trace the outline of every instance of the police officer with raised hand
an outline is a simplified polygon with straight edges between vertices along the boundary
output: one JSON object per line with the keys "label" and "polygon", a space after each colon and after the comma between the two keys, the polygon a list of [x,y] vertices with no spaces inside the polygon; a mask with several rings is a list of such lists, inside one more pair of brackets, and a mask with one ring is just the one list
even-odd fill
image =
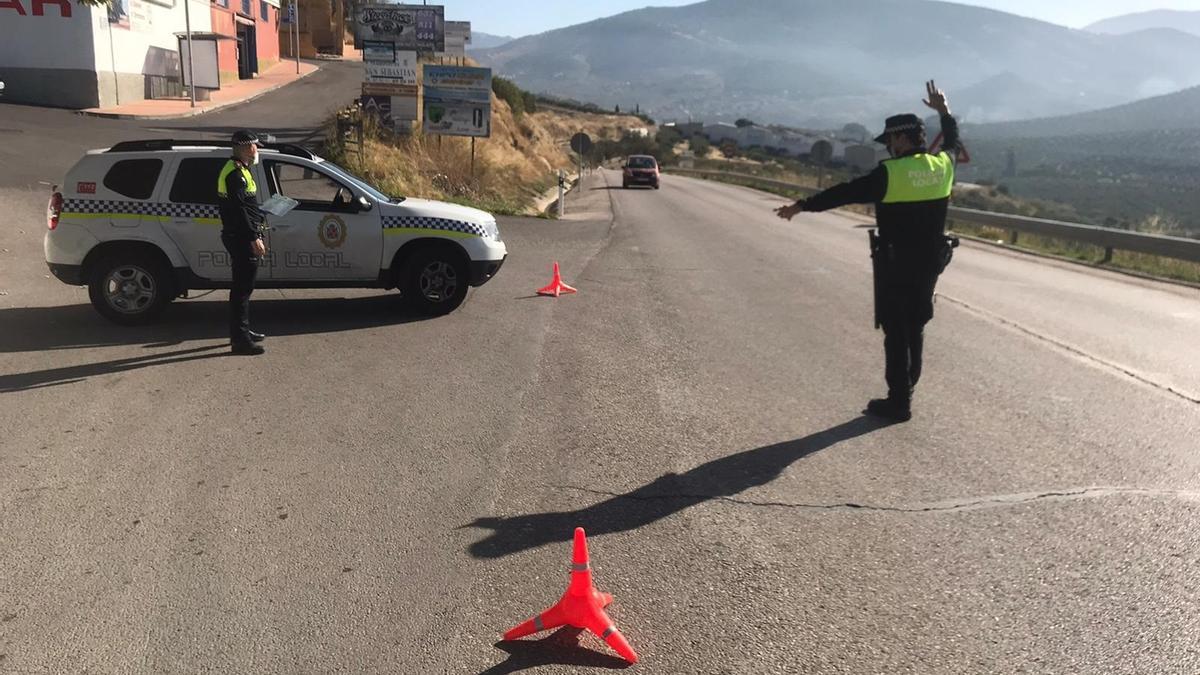
{"label": "police officer with raised hand", "polygon": [[232,269],[232,282],[229,299],[230,318],[229,323],[232,353],[242,355],[259,355],[265,351],[260,343],[265,339],[265,335],[249,330],[249,301],[254,288],[260,262],[267,252],[263,238],[265,218],[257,199],[257,187],[250,168],[258,163],[258,137],[252,133],[244,130],[234,132],[232,156],[219,174],[217,189],[222,227],[222,242],[230,257]]}
{"label": "police officer with raised hand", "polygon": [[888,397],[869,401],[866,413],[892,421],[903,422],[911,419],[912,393],[922,372],[923,328],[932,317],[935,285],[951,256],[952,240],[945,236],[945,224],[954,181],[959,137],[957,123],[950,112],[945,94],[930,80],[924,104],[940,113],[945,148],[936,154],[928,153],[923,119],[911,113],[887,118],[885,132],[874,140],[886,145],[891,156],[867,175],[776,210],[779,217],[790,220],[799,212],[820,212],[855,203],[875,203],[878,238],[873,235],[876,281],[876,320],[885,333],[885,376],[888,387]]}

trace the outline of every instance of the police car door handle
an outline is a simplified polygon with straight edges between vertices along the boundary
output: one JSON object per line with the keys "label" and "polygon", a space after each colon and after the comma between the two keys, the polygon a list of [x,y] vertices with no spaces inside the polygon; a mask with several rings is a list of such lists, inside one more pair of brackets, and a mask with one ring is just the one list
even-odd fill
{"label": "police car door handle", "polygon": [[292,225],[285,223],[278,223],[280,224],[275,224],[270,227],[271,230],[289,229]]}

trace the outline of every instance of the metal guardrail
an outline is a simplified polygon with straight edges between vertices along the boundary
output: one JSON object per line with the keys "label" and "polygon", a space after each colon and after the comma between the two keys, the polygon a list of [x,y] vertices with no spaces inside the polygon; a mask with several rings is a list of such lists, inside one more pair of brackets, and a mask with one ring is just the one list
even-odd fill
{"label": "metal guardrail", "polygon": [[[1010,243],[1017,244],[1019,233],[1056,238],[1089,244],[1105,249],[1104,262],[1110,262],[1114,249],[1146,254],[1196,263],[1200,263],[1200,240],[1127,231],[1082,224],[997,213],[950,206],[949,215],[953,220],[999,228],[1010,232]],[[725,177],[749,180],[757,184],[814,195],[818,190],[804,186],[743,173],[671,168],[667,172],[700,177]]]}

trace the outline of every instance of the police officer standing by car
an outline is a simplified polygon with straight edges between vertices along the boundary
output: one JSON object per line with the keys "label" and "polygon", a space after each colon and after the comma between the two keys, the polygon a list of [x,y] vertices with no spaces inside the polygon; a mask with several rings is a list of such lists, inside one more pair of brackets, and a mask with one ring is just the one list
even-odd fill
{"label": "police officer standing by car", "polygon": [[934,155],[927,151],[924,122],[914,113],[889,117],[884,133],[874,140],[887,146],[891,159],[885,160],[871,173],[776,210],[777,215],[790,221],[799,212],[820,212],[855,203],[875,203],[878,237],[872,235],[876,280],[876,320],[885,333],[885,376],[888,387],[888,397],[869,401],[867,413],[899,423],[911,419],[911,397],[922,370],[923,328],[933,315],[933,297],[937,279],[949,261],[955,241],[945,236],[945,222],[955,177],[955,164],[959,142],[958,124],[950,112],[945,94],[930,80],[924,104],[940,113],[944,150]]}
{"label": "police officer standing by car", "polygon": [[229,299],[229,323],[232,353],[242,355],[259,355],[265,351],[260,343],[265,339],[265,335],[249,330],[249,301],[254,288],[260,262],[267,252],[263,237],[265,217],[258,204],[257,189],[250,167],[258,163],[258,138],[251,132],[243,130],[234,132],[232,156],[219,174],[217,189],[222,227],[221,241],[229,254],[232,268],[232,282]]}

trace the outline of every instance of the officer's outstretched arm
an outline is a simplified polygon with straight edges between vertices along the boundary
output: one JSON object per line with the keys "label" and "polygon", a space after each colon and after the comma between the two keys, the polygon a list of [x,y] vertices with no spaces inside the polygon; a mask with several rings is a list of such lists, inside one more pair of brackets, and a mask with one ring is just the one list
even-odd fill
{"label": "officer's outstretched arm", "polygon": [[869,174],[835,186],[802,201],[804,211],[813,212],[825,211],[851,204],[863,204],[881,202],[887,190],[887,170],[881,165]]}

